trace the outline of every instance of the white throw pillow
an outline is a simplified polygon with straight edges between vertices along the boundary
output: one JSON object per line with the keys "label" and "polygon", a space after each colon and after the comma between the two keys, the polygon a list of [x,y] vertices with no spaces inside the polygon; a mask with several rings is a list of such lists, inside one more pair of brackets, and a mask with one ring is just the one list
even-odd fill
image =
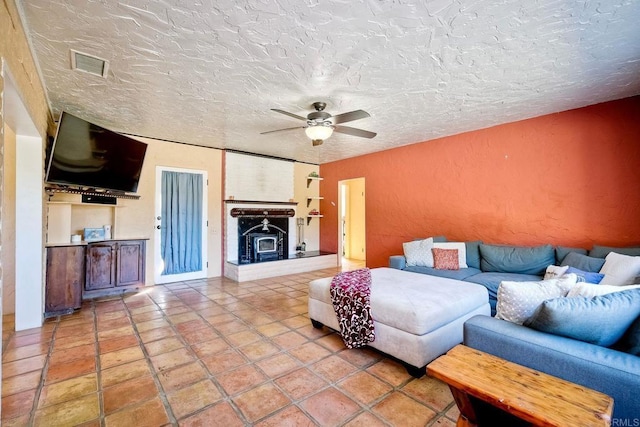
{"label": "white throw pillow", "polygon": [[609,285],[620,286],[633,284],[636,276],[640,275],[640,257],[620,254],[611,251],[605,258],[605,262],[600,271],[600,273],[605,275],[603,279],[601,280],[600,285]]}
{"label": "white throw pillow", "polygon": [[590,298],[615,292],[619,292],[631,289],[640,288],[640,285],[636,285],[618,286],[594,284],[586,283],[582,282],[577,284],[568,292],[567,297],[585,297]]}
{"label": "white throw pillow", "polygon": [[549,265],[546,270],[543,280],[547,280],[551,279],[558,278],[565,274],[569,267],[570,266],[563,266]]}
{"label": "white throw pillow", "polygon": [[546,280],[535,282],[522,282],[504,281],[500,283],[497,295],[497,309],[496,318],[505,320],[522,325],[528,318],[532,316],[538,306],[546,300],[566,296],[572,287],[576,285],[577,277],[575,274],[566,274],[559,278]]}
{"label": "white throw pillow", "polygon": [[464,242],[437,242],[433,243],[433,248],[448,249],[454,249],[458,250],[458,260],[459,268],[468,268],[468,265],[466,263],[466,246]]}
{"label": "white throw pillow", "polygon": [[416,266],[433,267],[433,256],[431,250],[433,246],[433,238],[431,238],[403,243],[403,249],[406,260],[406,266]]}

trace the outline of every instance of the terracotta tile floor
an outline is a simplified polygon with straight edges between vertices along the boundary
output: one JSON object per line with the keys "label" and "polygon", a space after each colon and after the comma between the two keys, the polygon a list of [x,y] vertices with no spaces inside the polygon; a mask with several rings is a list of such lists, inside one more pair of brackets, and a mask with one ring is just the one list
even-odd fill
{"label": "terracotta tile floor", "polygon": [[197,426],[219,425],[227,427],[251,425],[266,426],[454,426],[458,412],[448,388],[441,382],[426,376],[420,379],[411,378],[399,363],[371,349],[346,349],[338,334],[327,329],[313,329],[307,316],[307,287],[310,280],[334,275],[338,270],[330,269],[251,282],[239,283],[219,278],[151,287],[135,295],[85,302],[82,309],[74,314],[48,320],[42,328],[13,333],[13,317],[5,316],[3,325],[2,404],[2,426],[72,426],[157,426],[164,425]]}

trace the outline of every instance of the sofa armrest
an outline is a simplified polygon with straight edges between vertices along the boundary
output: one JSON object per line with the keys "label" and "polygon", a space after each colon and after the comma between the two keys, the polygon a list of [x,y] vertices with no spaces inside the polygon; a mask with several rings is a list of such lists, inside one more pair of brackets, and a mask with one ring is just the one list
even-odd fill
{"label": "sofa armrest", "polygon": [[614,398],[614,417],[622,422],[640,421],[640,401],[632,390],[640,390],[640,357],[584,342],[546,333],[499,319],[485,316],[474,316],[465,322],[463,340],[465,345],[494,355],[510,361],[584,386],[604,393]]}
{"label": "sofa armrest", "polygon": [[393,255],[389,257],[389,267],[392,268],[403,270],[406,266],[406,260],[404,256],[402,255]]}

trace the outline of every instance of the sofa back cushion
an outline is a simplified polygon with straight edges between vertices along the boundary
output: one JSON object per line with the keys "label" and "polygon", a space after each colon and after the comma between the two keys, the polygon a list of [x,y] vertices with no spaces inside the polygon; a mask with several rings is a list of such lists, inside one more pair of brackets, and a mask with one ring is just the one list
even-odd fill
{"label": "sofa back cushion", "polygon": [[627,255],[632,256],[640,256],[640,247],[610,247],[606,246],[594,245],[592,249],[589,253],[589,256],[599,258],[605,258],[611,252],[615,252],[619,254]]}
{"label": "sofa back cushion", "polygon": [[480,266],[482,271],[487,272],[501,272],[540,275],[544,275],[547,266],[555,263],[555,253],[552,245],[545,245],[534,247],[529,247],[479,244],[479,248],[481,259]]}
{"label": "sofa back cushion", "polygon": [[563,266],[570,266],[584,271],[591,272],[599,272],[604,264],[605,260],[600,258],[592,257],[574,252],[572,252],[565,256],[560,265]]}
{"label": "sofa back cushion", "polygon": [[465,242],[466,248],[466,262],[467,266],[473,268],[480,269],[480,259],[479,246],[483,241],[478,240],[476,241],[469,241]]}
{"label": "sofa back cushion", "polygon": [[565,258],[569,253],[574,252],[585,256],[589,253],[586,249],[561,246],[557,246],[555,249],[557,263],[558,265],[563,262]]}

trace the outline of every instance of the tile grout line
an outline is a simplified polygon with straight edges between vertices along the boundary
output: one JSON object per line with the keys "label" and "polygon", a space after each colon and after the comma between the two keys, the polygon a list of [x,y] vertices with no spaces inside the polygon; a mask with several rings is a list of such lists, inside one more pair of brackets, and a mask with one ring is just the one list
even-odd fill
{"label": "tile grout line", "polygon": [[101,427],[106,427],[106,415],[104,409],[104,391],[102,385],[102,373],[100,353],[100,346],[98,324],[98,315],[96,303],[94,299],[90,300],[91,306],[91,310],[93,314],[94,338],[94,346],[96,357],[96,370],[99,413],[98,419],[100,423]]}
{"label": "tile grout line", "polygon": [[[158,395],[167,413],[167,417],[172,425],[178,425],[177,419],[169,402],[164,389],[161,385],[161,383],[158,377],[159,372],[157,372],[151,360],[151,356],[149,355],[145,346],[139,334],[136,322],[134,321],[129,307],[123,299],[122,302],[129,318],[137,341],[143,355],[146,363],[150,370],[151,376],[155,384],[158,391]],[[167,320],[169,319],[164,319],[166,316],[164,312],[153,298],[148,295],[145,295],[161,310],[163,317],[163,319],[172,325],[173,324]]]}
{"label": "tile grout line", "polygon": [[52,333],[51,339],[49,343],[49,347],[45,358],[45,362],[41,370],[41,377],[34,396],[34,400],[32,406],[29,416],[29,425],[34,425],[39,403],[40,398],[44,385],[50,362],[50,358],[52,354],[55,341],[55,337],[57,333],[59,327],[60,321],[60,316],[56,316],[56,318]]}

